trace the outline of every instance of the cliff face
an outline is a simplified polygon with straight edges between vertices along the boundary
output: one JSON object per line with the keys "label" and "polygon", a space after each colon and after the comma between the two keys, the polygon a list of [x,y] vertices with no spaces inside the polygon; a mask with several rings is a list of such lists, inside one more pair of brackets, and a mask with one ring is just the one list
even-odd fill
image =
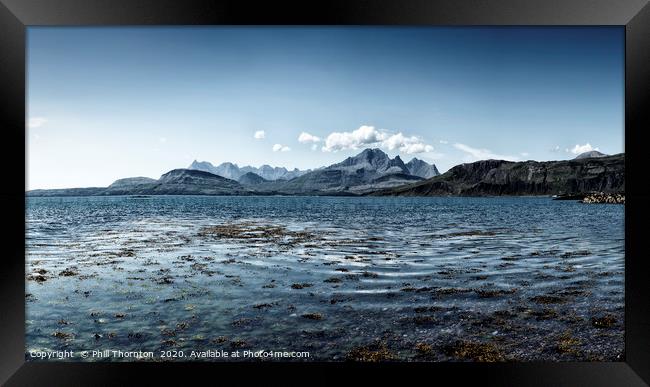
{"label": "cliff face", "polygon": [[541,195],[572,194],[598,191],[607,193],[625,192],[624,154],[610,156],[561,161],[537,162],[533,161],[513,162],[498,160],[486,160],[455,166],[446,173],[421,182],[374,193],[376,195],[409,196],[443,196],[448,195],[471,196],[518,195]]}

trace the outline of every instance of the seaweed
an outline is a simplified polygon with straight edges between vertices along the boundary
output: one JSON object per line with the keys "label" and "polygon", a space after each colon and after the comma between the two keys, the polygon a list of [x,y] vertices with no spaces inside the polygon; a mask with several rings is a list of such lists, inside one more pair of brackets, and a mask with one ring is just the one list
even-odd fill
{"label": "seaweed", "polygon": [[78,273],[75,269],[71,268],[69,268],[64,270],[59,273],[59,276],[74,276],[78,275]]}
{"label": "seaweed", "polygon": [[529,299],[532,301],[536,303],[543,304],[555,304],[562,303],[566,302],[566,299],[561,297],[550,295],[543,295],[539,296],[535,296]]}
{"label": "seaweed", "polygon": [[235,320],[230,324],[234,327],[241,327],[250,325],[253,321],[252,319],[248,318],[241,318],[236,320]]}
{"label": "seaweed", "polygon": [[423,326],[427,326],[432,325],[437,323],[437,321],[434,316],[426,315],[423,316],[419,315],[412,318],[412,321],[417,325]]}
{"label": "seaweed", "polygon": [[230,342],[230,347],[234,349],[242,348],[247,346],[248,344],[247,342],[241,339],[236,339]]}
{"label": "seaweed", "polygon": [[52,333],[52,336],[61,339],[70,339],[74,338],[74,335],[71,333],[64,332],[60,331],[56,331]]}
{"label": "seaweed", "polygon": [[494,289],[476,289],[475,291],[479,297],[480,298],[491,298],[515,293],[518,290],[515,288],[514,288],[506,290],[500,289],[492,290]]}
{"label": "seaweed", "polygon": [[292,290],[293,289],[301,289],[308,288],[313,286],[313,284],[307,283],[295,283],[291,285]]}
{"label": "seaweed", "polygon": [[447,355],[460,360],[470,360],[478,362],[495,362],[506,361],[500,350],[493,344],[489,343],[484,343],[469,341],[463,341],[459,340],[444,347],[444,351]]}
{"label": "seaweed", "polygon": [[417,344],[416,342],[415,348],[419,354],[420,353],[422,355],[427,355],[431,353],[432,353],[433,349],[431,345],[422,342],[418,342]]}
{"label": "seaweed", "polygon": [[38,283],[42,283],[46,281],[47,281],[47,277],[44,276],[39,274],[35,275],[31,275],[31,274],[27,276],[27,278],[28,280],[37,282]]}
{"label": "seaweed", "polygon": [[599,317],[592,317],[591,319],[591,325],[597,328],[609,328],[613,327],[616,323],[616,319],[613,315],[609,314]]}
{"label": "seaweed", "polygon": [[228,341],[228,338],[224,336],[219,336],[213,339],[209,341],[216,344],[222,344]]}
{"label": "seaweed", "polygon": [[384,343],[374,343],[368,345],[354,348],[347,353],[346,358],[347,361],[367,362],[378,362],[396,360],[395,355],[390,352]]}
{"label": "seaweed", "polygon": [[533,310],[529,311],[529,315],[536,317],[536,320],[540,321],[545,320],[553,319],[558,317],[558,314],[556,310],[548,308],[544,308],[540,310]]}
{"label": "seaweed", "polygon": [[576,347],[580,345],[581,341],[571,335],[571,331],[565,331],[558,339],[558,344],[557,342],[556,350],[560,353],[565,354],[569,354],[578,355],[579,351]]}
{"label": "seaweed", "polygon": [[301,316],[301,317],[312,320],[321,320],[323,319],[323,315],[319,313],[306,313]]}

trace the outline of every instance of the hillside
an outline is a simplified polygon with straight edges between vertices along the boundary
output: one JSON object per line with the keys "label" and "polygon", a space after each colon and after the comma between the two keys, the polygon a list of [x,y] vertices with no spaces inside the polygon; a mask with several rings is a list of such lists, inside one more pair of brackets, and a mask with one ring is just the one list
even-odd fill
{"label": "hillside", "polygon": [[534,161],[514,162],[499,160],[485,160],[455,166],[445,173],[424,181],[391,189],[374,192],[372,195],[403,196],[483,196],[506,195],[558,195],[591,192],[603,192],[608,193],[625,192],[625,164],[624,153],[618,155],[558,161],[538,162]]}

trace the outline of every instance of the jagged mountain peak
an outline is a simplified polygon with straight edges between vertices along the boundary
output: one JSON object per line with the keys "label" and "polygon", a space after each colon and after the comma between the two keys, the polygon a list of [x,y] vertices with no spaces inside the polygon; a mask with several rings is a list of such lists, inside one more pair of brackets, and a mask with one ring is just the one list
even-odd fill
{"label": "jagged mountain peak", "polygon": [[250,172],[255,174],[266,180],[288,180],[300,176],[308,171],[303,171],[296,169],[290,171],[283,167],[275,167],[265,164],[258,168],[250,166],[240,167],[235,163],[229,162],[224,162],[216,166],[206,161],[201,162],[194,160],[188,169],[205,171],[219,176],[234,180],[238,180],[245,174]]}
{"label": "jagged mountain peak", "polygon": [[384,152],[376,148],[367,148],[356,155],[347,158],[343,161],[329,167],[329,168],[352,167],[363,167],[373,169],[382,169],[390,162],[390,157]]}
{"label": "jagged mountain peak", "polygon": [[427,179],[436,176],[440,174],[435,164],[430,164],[425,161],[413,157],[406,165],[411,175],[418,176]]}
{"label": "jagged mountain peak", "polygon": [[370,162],[374,161],[378,161],[390,159],[390,158],[386,153],[381,150],[377,148],[367,148],[357,155],[352,157],[353,159],[362,160],[366,160]]}

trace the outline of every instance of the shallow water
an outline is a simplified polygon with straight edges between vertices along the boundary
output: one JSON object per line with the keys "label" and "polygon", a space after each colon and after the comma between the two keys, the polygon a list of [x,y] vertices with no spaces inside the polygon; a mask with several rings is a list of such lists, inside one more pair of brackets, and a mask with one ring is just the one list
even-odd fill
{"label": "shallow water", "polygon": [[[308,351],[310,356],[288,360],[342,360],[361,357],[418,361],[493,360],[623,360],[624,252],[624,206],[555,201],[548,198],[369,198],[340,197],[208,197],[158,196],[150,197],[27,198],[27,234],[26,359],[32,351],[74,350],[73,360],[134,360],[130,358],[78,358],[78,352],[95,350],[154,351],[156,360],[203,360],[189,356],[192,351]],[[160,351],[182,351],[184,357],[160,359]]]}

